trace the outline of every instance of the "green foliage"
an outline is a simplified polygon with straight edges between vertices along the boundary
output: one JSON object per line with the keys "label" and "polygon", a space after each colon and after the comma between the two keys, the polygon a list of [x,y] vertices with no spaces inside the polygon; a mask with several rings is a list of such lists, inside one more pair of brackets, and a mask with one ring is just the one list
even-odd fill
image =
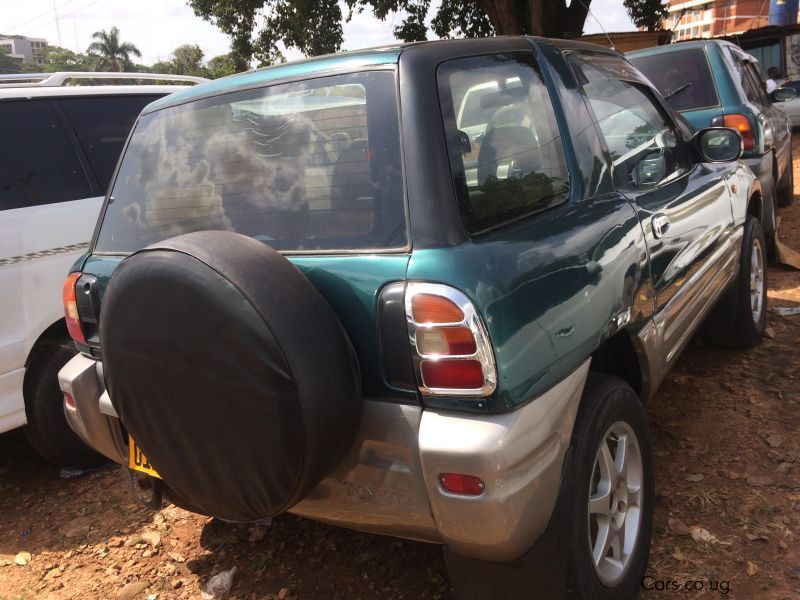
{"label": "green foliage", "polygon": [[[431,0],[343,0],[348,12],[345,16],[337,0],[189,0],[189,4],[197,15],[213,24],[232,38],[231,60],[235,62],[237,71],[245,70],[253,58],[265,65],[280,61],[279,44],[311,56],[339,51],[343,42],[342,21],[368,9],[381,21],[398,14],[402,19],[393,31],[397,38],[404,41],[425,40],[428,35],[428,18],[433,32],[437,37],[481,37],[510,34],[525,34],[559,37],[580,35],[583,30],[591,0],[450,0],[441,0],[435,14],[431,15]],[[666,12],[661,0],[624,0],[623,4],[637,26],[659,29]]]}
{"label": "green foliage", "polygon": [[10,56],[5,47],[0,47],[0,73],[16,73],[20,72],[22,65],[21,61]]}
{"label": "green foliage", "polygon": [[235,59],[229,54],[226,54],[214,57],[209,60],[206,66],[209,78],[214,79],[235,74],[237,72]]}
{"label": "green foliage", "polygon": [[117,72],[134,70],[134,65],[131,59],[131,55],[141,58],[141,53],[136,46],[128,42],[121,42],[119,36],[119,29],[114,25],[109,31],[102,30],[94,33],[92,37],[95,41],[88,47],[87,52],[95,61],[95,69],[103,71],[113,71]]}
{"label": "green foliage", "polygon": [[94,69],[94,65],[95,59],[84,53],[76,52],[57,46],[48,46],[46,52],[43,65],[37,68],[44,72],[75,71],[90,71]]}
{"label": "green foliage", "polygon": [[666,18],[668,14],[667,6],[662,3],[662,0],[625,0],[624,5],[634,24],[638,27],[647,29],[649,31],[658,31],[663,29],[663,22]]}
{"label": "green foliage", "polygon": [[172,61],[173,69],[172,73],[177,74],[199,76],[203,77],[207,75],[207,70],[203,65],[204,51],[197,45],[184,44],[174,49],[172,55]]}

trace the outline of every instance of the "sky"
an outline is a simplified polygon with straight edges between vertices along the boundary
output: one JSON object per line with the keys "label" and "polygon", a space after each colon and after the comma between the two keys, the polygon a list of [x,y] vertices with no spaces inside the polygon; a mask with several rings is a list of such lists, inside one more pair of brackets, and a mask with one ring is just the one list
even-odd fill
{"label": "sky", "polygon": [[[161,60],[168,60],[172,50],[182,44],[198,44],[203,50],[207,58],[226,53],[229,48],[229,39],[212,25],[195,16],[184,0],[47,0],[0,0],[0,34],[15,34],[46,38],[50,44],[59,45],[72,50],[84,51],[91,42],[92,32],[117,26],[120,30],[122,39],[137,46],[142,53],[141,63],[148,64]],[[350,50],[395,42],[391,31],[400,17],[380,22],[367,11],[344,24],[344,48]],[[620,0],[592,0],[590,7],[607,31],[622,31],[634,29]],[[585,33],[595,33],[600,31],[598,24],[590,15],[585,24]],[[285,53],[289,60],[301,57],[297,51]]]}

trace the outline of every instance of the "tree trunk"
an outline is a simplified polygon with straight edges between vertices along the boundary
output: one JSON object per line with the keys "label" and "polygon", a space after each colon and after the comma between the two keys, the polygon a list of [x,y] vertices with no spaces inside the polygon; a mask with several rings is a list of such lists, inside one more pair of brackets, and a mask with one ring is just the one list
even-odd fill
{"label": "tree trunk", "polygon": [[518,35],[526,33],[524,22],[519,18],[518,11],[518,3],[514,0],[479,0],[479,4],[486,13],[495,30],[496,35]]}

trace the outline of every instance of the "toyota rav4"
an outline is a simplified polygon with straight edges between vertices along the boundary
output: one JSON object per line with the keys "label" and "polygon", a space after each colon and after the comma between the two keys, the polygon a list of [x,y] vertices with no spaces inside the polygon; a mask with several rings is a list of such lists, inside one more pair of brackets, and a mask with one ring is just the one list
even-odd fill
{"label": "toyota rav4", "polygon": [[562,595],[569,588],[586,597],[634,597],[648,560],[654,501],[652,452],[644,406],[702,322],[713,342],[744,348],[758,343],[765,325],[765,245],[757,214],[762,188],[743,163],[740,133],[720,126],[692,133],[641,74],[617,53],[584,43],[508,37],[423,43],[341,54],[251,72],[183,91],[145,107],[123,152],[90,249],[68,276],[64,289],[67,325],[80,353],[59,372],[68,421],[90,445],[138,475],[141,489],[193,511],[235,522],[256,521],[286,512],[364,531],[443,544],[454,588],[462,596]]}

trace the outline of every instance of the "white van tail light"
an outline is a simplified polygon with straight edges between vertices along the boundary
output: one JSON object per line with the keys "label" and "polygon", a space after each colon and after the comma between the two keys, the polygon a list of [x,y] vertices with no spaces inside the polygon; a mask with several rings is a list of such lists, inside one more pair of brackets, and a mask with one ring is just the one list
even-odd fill
{"label": "white van tail light", "polygon": [[447,285],[411,282],[406,286],[405,305],[409,336],[419,389],[422,394],[432,396],[484,397],[490,395],[495,390],[497,378],[494,355],[484,322],[469,299],[461,292]]}

